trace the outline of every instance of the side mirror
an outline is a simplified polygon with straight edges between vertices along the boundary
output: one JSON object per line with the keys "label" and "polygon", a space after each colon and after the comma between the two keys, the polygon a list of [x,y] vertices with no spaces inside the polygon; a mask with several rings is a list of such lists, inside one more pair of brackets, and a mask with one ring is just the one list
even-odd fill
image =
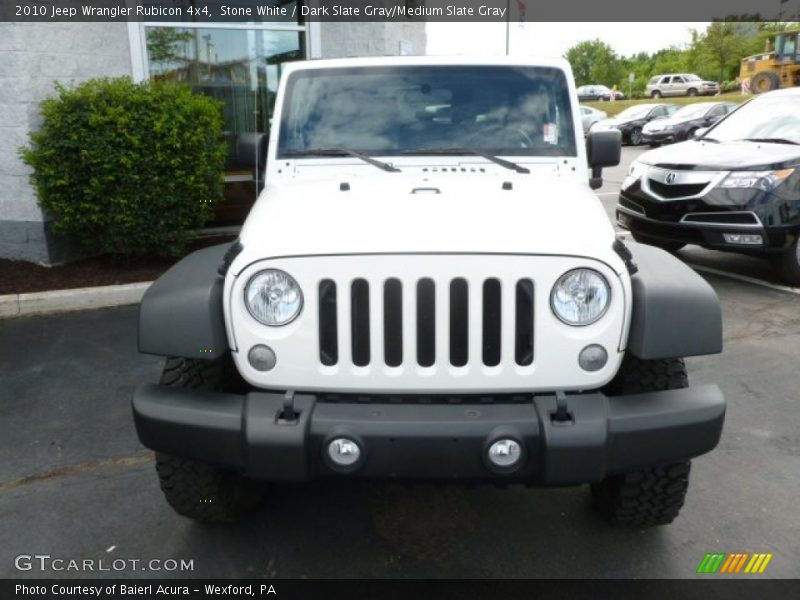
{"label": "side mirror", "polygon": [[592,171],[589,183],[592,190],[601,187],[603,183],[602,174],[602,169],[620,164],[621,157],[622,135],[620,131],[615,129],[606,130],[590,131],[586,139],[586,144],[588,164]]}
{"label": "side mirror", "polygon": [[702,137],[708,130],[710,128],[706,127],[696,129],[693,136],[694,140],[695,139]]}

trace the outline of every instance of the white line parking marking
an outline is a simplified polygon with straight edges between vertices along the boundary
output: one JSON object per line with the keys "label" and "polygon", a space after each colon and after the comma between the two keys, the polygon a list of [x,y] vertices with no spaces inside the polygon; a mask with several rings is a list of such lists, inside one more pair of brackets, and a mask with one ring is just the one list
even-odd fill
{"label": "white line parking marking", "polygon": [[595,194],[598,196],[615,196],[619,194],[619,192],[615,191],[613,192],[601,192]]}
{"label": "white line parking marking", "polygon": [[701,271],[733,279],[779,291],[800,295],[800,288],[796,288],[777,284],[773,284],[759,279],[743,275],[732,273],[714,268],[697,265],[690,263],[685,263],[697,271]]}

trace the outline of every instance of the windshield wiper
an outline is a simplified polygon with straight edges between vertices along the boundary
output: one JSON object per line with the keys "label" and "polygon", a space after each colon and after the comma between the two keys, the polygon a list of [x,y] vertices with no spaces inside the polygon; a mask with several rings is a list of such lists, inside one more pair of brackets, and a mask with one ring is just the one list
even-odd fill
{"label": "windshield wiper", "polygon": [[459,148],[438,148],[416,149],[403,151],[402,154],[407,155],[475,155],[506,168],[524,174],[529,174],[530,170],[515,163],[498,157],[493,155],[484,153],[474,149],[457,147]]}
{"label": "windshield wiper", "polygon": [[359,152],[344,148],[320,148],[314,149],[287,151],[281,155],[288,157],[330,157],[351,156],[362,160],[387,172],[401,172],[401,170],[385,162],[378,160]]}
{"label": "windshield wiper", "polygon": [[758,142],[769,143],[785,144],[792,145],[800,145],[799,143],[785,138],[746,138],[742,141]]}
{"label": "windshield wiper", "polygon": [[713,143],[720,143],[720,141],[714,138],[703,136],[698,138],[694,138],[695,141],[705,141]]}

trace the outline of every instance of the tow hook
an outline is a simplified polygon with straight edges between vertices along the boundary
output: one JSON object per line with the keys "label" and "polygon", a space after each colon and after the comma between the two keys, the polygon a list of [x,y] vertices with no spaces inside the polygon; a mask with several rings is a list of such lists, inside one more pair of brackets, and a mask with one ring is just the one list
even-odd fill
{"label": "tow hook", "polygon": [[295,392],[292,390],[287,390],[284,394],[282,411],[278,415],[277,423],[284,425],[292,425],[297,424],[297,420],[299,413],[295,408],[294,401]]}
{"label": "tow hook", "polygon": [[556,391],[556,411],[550,414],[553,423],[559,426],[566,426],[574,423],[573,415],[569,412],[567,402],[566,394],[562,391]]}

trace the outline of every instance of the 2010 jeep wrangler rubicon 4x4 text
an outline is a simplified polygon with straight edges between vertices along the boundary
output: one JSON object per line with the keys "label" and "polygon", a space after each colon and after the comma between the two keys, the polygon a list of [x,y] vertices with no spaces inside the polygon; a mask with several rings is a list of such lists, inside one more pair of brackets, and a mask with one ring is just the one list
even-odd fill
{"label": "2010 jeep wrangler rubicon 4x4 text", "polygon": [[380,58],[293,63],[284,69],[268,144],[264,189],[235,244],[199,250],[179,262],[148,289],[140,308],[139,351],[168,357],[160,384],[140,385],[132,402],[141,443],[156,451],[161,488],[176,512],[203,521],[229,521],[258,503],[263,483],[349,477],[516,482],[539,486],[590,484],[594,506],[605,519],[642,526],[671,522],[684,503],[691,459],[715,448],[721,434],[726,402],[716,385],[689,388],[683,357],[721,352],[721,313],[716,295],[704,280],[662,249],[620,241],[592,189],[601,185],[601,168],[620,162],[619,131],[598,131],[584,140],[571,70],[566,62],[501,59]]}

